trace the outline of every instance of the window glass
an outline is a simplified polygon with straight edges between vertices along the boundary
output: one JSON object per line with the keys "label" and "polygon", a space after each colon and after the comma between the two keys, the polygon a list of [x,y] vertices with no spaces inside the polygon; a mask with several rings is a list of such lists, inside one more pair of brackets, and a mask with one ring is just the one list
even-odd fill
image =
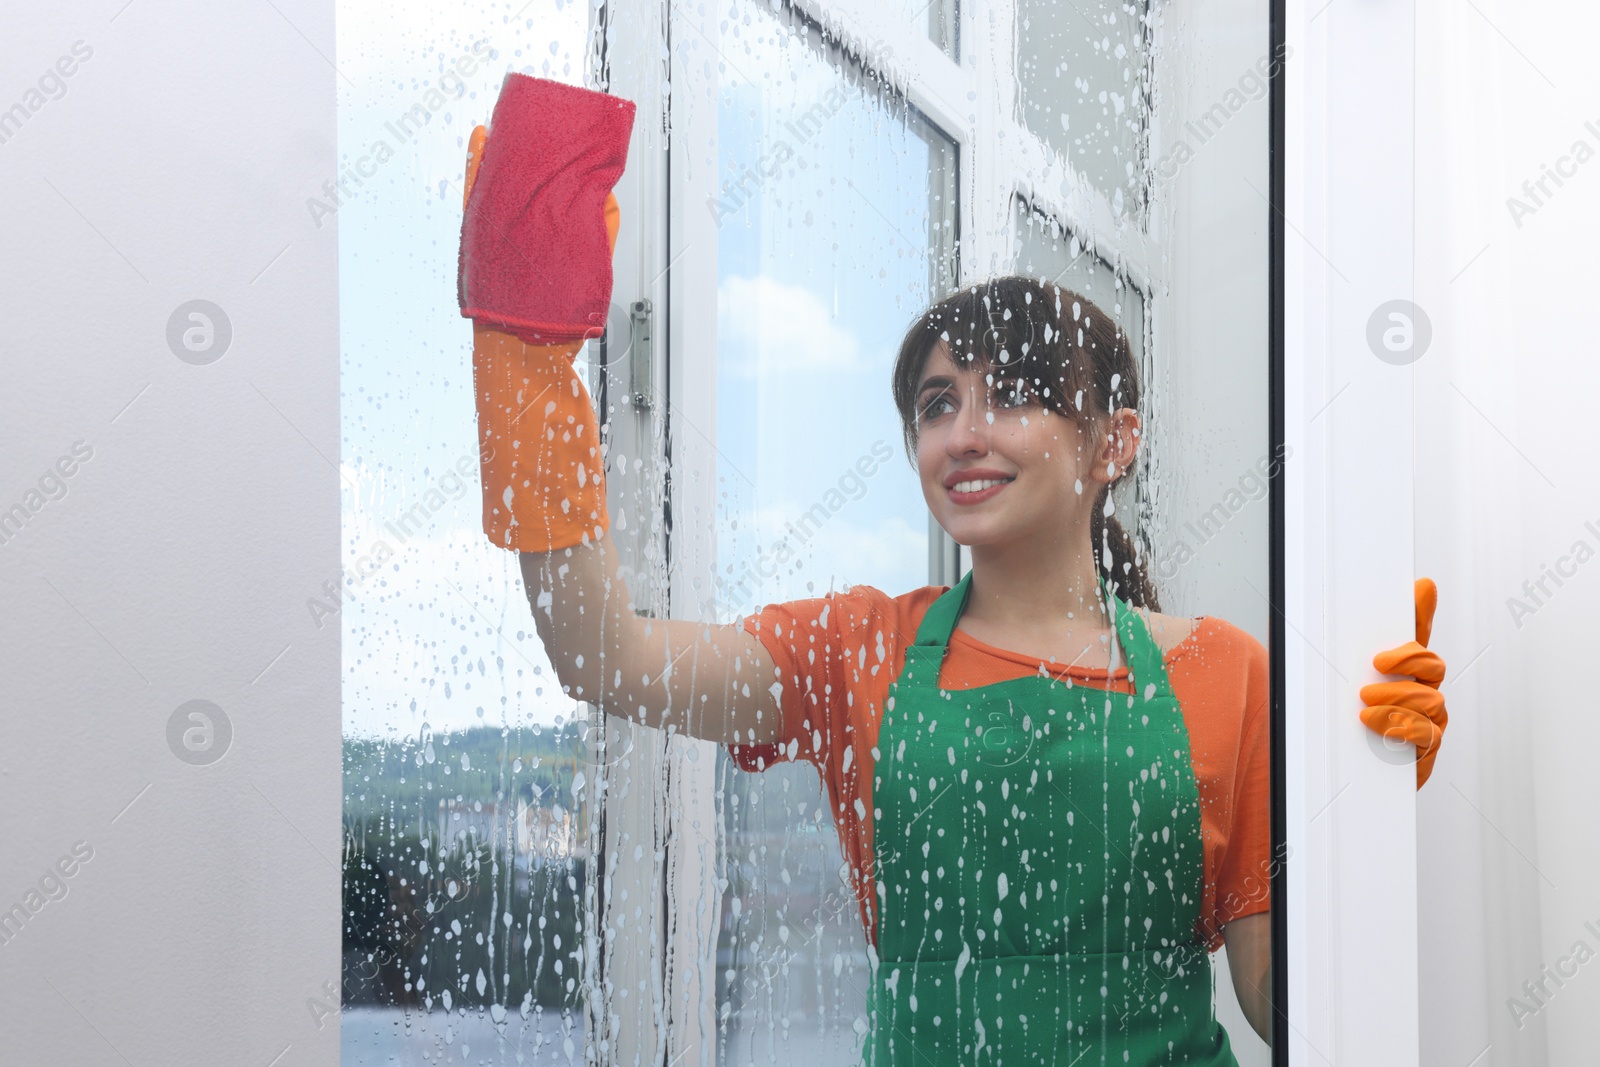
{"label": "window glass", "polygon": [[[1063,227],[1058,219],[1036,208],[1021,197],[1014,197],[1015,270],[1087,298],[1112,316],[1125,333],[1145,383],[1154,379],[1147,334],[1146,297],[1123,272],[1119,270],[1077,233]],[[1113,491],[1113,505],[1122,516],[1138,516],[1129,530],[1141,552],[1148,552],[1153,498],[1160,497],[1159,481],[1171,476],[1170,468],[1162,467],[1156,476],[1149,449],[1144,449],[1137,460],[1139,477],[1124,480]],[[1161,406],[1157,399],[1161,390],[1145,391],[1146,415],[1152,417]]]}
{"label": "window glass", "polygon": [[822,594],[829,581],[867,581],[897,589],[926,578],[922,493],[897,434],[898,419],[886,384],[902,332],[936,287],[947,286],[954,261],[953,145],[811,37],[795,36],[756,2],[737,5],[751,20],[729,20],[723,43],[728,70],[719,92],[720,194],[718,201],[718,443],[725,522],[719,530],[719,587],[724,607],[735,612],[776,600]]}
{"label": "window glass", "polygon": [[959,0],[890,0],[891,4],[918,29],[951,58],[959,62],[957,23]]}
{"label": "window glass", "polygon": [[[890,377],[907,326],[958,287],[1011,271],[1093,303],[1127,346],[1123,387],[1139,379],[1140,450],[1099,516],[1114,515],[1160,609],[1147,618],[1190,732],[1195,806],[1159,876],[1181,865],[1188,886],[1147,915],[1168,924],[1157,965],[1182,936],[1186,969],[1117,984],[1117,1005],[1070,1000],[1091,1027],[1181,991],[1186,1017],[1203,1018],[1208,995],[1242,1067],[1258,1067],[1269,1053],[1235,1000],[1227,954],[1191,942],[1196,922],[1265,915],[1260,887],[1269,877],[1265,712],[1268,563],[1266,480],[1279,466],[1267,443],[1266,108],[1253,88],[1267,16],[1200,5],[1182,27],[1151,21],[1144,3],[1017,1],[1012,21],[966,43],[1000,71],[1014,45],[1016,108],[997,127],[943,131],[907,101],[954,88],[887,86],[870,50],[846,53],[792,4],[728,0],[703,22],[649,5],[541,0],[508,16],[451,1],[417,11],[339,0],[339,172],[307,207],[318,227],[337,227],[341,275],[344,572],[310,610],[344,642],[345,901],[342,1035],[345,1063],[602,1063],[663,1040],[712,1062],[850,1063],[870,1034],[874,971],[833,798],[807,758],[746,771],[722,748],[635,725],[613,706],[602,760],[598,710],[565,698],[527,607],[517,559],[482,536],[469,329],[454,304],[464,147],[473,124],[487,120],[506,70],[591,86],[589,49],[607,41],[606,64],[650,99],[630,157],[618,302],[633,301],[650,275],[652,357],[669,388],[644,404],[596,388],[621,449],[613,537],[636,609],[680,614],[679,579],[726,625],[773,606],[871,586],[891,598],[959,580],[973,556],[934,522],[901,437]],[[992,809],[1008,849],[1012,808],[1093,847],[1051,862],[1110,862],[1103,822],[1047,796],[1024,803],[1004,775],[925,825],[986,849],[973,820]],[[1165,778],[1122,767],[1121,859],[1093,875],[1093,900],[1134,894],[1144,836]],[[902,19],[888,48],[928,38],[957,55],[955,0],[891,0]],[[993,883],[994,903],[1093,919],[1066,890],[1017,868]],[[1062,634],[1038,630],[971,636],[1034,677]],[[1027,170],[1034,139],[1108,200],[1082,197],[1041,173],[971,166],[987,152]],[[714,424],[683,427],[681,381],[707,381],[715,363]],[[1099,677],[1064,686],[1096,727],[1108,722]],[[676,443],[710,439],[713,470],[677,472]],[[709,210],[716,236],[689,250],[675,220]],[[704,297],[715,287],[715,345],[698,302],[681,317],[664,295]],[[925,977],[957,959],[918,950],[900,962]],[[1160,147],[1164,164],[1150,168],[1152,130],[1183,130]],[[710,522],[683,485],[715,490]],[[1194,643],[1171,645],[1171,633],[1192,623]],[[715,144],[700,140],[714,100]],[[916,872],[886,851],[907,886]]]}
{"label": "window glass", "polygon": [[[1165,615],[1194,622],[1193,636],[1167,659],[1190,735],[1190,759],[1206,801],[1201,836],[1212,859],[1203,884],[1218,928],[1236,933],[1269,920],[1266,889],[1282,855],[1270,843],[1271,736],[1265,660],[1269,629],[1270,547],[1268,485],[1287,454],[1268,444],[1268,134],[1267,79],[1276,64],[1267,46],[1267,6],[1192,9],[1187,18],[1144,24],[1142,3],[1047,3],[1018,3],[1019,112],[1026,127],[1110,198],[1115,222],[1110,228],[1016,196],[1013,203],[1015,269],[1086,296],[1125,331],[1140,380],[1141,445],[1132,470],[1111,495],[1112,515],[1122,527]],[[1222,945],[1210,954],[1213,1011],[1242,1067],[1270,1064],[1272,1051],[1247,1016],[1249,949]],[[1152,102],[1161,114],[1160,162],[1146,175]],[[1227,719],[1238,731],[1211,738],[1209,723]],[[1147,67],[1148,40],[1162,42],[1156,68]],[[1229,836],[1224,856],[1216,859],[1221,834]]]}
{"label": "window glass", "polygon": [[[929,530],[920,486],[904,452],[888,382],[901,336],[912,317],[953,283],[955,242],[955,149],[950,141],[805,24],[774,16],[768,4],[738,0],[724,23],[718,117],[720,196],[718,206],[718,589],[722,617],[728,621],[768,603],[810,597],[862,583],[898,592],[927,584]],[[848,1062],[865,1005],[867,945],[853,891],[842,876],[840,842],[815,766],[801,761],[747,774],[720,752],[728,882],[718,945],[718,1008],[722,1062]]]}
{"label": "window glass", "polygon": [[1018,120],[1111,202],[1117,213],[1137,214],[1144,206],[1149,118],[1149,16],[1145,0],[1018,0],[1015,10],[1016,95]]}
{"label": "window glass", "polygon": [[587,27],[584,5],[545,6],[538,24],[506,25],[460,3],[410,9],[360,0],[339,0],[339,172],[309,207],[323,232],[338,231],[340,264],[343,573],[311,608],[320,628],[343,640],[344,874],[342,1061],[345,1065],[497,1062],[509,1046],[518,1062],[563,1064],[584,1058],[582,910],[591,882],[585,828],[593,813],[584,771],[584,707],[562,696],[520,593],[514,555],[492,547],[483,535],[471,388],[470,325],[459,316],[454,285],[466,136],[490,112],[506,69],[581,84]]}
{"label": "window glass", "polygon": [[1125,329],[1136,356],[1142,359],[1146,353],[1145,295],[1076,233],[1063,228],[1059,220],[1033,207],[1020,196],[1015,202],[1015,261],[1018,270],[1086,296],[1115,316]]}

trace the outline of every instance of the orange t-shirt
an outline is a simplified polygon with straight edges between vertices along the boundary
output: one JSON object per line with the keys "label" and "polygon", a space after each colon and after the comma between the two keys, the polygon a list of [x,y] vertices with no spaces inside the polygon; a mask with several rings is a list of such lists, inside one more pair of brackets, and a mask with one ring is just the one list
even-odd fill
{"label": "orange t-shirt", "polygon": [[[815,763],[826,789],[869,939],[876,938],[870,908],[876,900],[872,843],[874,756],[883,702],[904,667],[905,653],[930,605],[949,587],[927,586],[894,598],[871,586],[857,585],[844,592],[770,605],[745,619],[744,630],[757,637],[775,660],[783,726],[778,744],[729,744],[729,753],[744,770],[759,771],[775,763],[801,758]],[[1258,640],[1224,620],[1202,615],[1191,634],[1163,656],[1188,732],[1200,799],[1205,881],[1196,932],[1212,952],[1221,945],[1224,923],[1270,909],[1270,778],[1268,653]],[[1045,673],[1094,688],[1131,692],[1126,665],[1111,672],[1041,661],[980,642],[958,628],[953,632],[938,680],[942,689],[963,690]]]}

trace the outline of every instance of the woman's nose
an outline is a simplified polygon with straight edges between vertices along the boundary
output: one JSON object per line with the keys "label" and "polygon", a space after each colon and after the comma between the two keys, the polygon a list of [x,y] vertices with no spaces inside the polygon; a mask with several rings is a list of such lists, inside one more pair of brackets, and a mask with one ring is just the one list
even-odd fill
{"label": "woman's nose", "polygon": [[973,452],[984,455],[989,451],[988,434],[992,420],[986,398],[973,390],[964,398],[960,409],[953,417],[953,425],[946,445],[950,452],[957,455]]}

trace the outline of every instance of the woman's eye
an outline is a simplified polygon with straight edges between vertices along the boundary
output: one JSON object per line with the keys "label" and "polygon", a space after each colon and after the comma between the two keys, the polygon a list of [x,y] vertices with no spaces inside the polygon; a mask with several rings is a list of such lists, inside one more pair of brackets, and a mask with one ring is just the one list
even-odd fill
{"label": "woman's eye", "polygon": [[928,401],[921,409],[919,417],[925,419],[935,417],[943,412],[940,409],[941,405],[948,406],[948,400],[946,396],[941,394]]}
{"label": "woman's eye", "polygon": [[1027,390],[1021,387],[1014,389],[1002,389],[997,394],[994,406],[1001,408],[1016,408],[1026,406],[1032,402],[1032,394]]}

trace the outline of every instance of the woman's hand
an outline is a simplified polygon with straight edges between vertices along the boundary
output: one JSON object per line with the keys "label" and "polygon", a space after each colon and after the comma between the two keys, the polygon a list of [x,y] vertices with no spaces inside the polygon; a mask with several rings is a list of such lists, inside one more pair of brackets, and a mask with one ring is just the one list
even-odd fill
{"label": "woman's hand", "polygon": [[1360,696],[1366,706],[1360,713],[1361,720],[1374,732],[1412,742],[1417,748],[1417,789],[1421,787],[1430,775],[1448,720],[1445,703],[1439,688],[1447,669],[1442,657],[1427,648],[1437,597],[1435,582],[1425,577],[1414,582],[1416,639],[1377,654],[1372,662],[1379,673],[1411,675],[1414,680],[1376,682],[1362,687]]}
{"label": "woman's hand", "polygon": [[[609,529],[600,420],[572,361],[585,342],[575,339],[552,344],[531,344],[480,319],[473,320],[473,375],[483,492],[483,531],[500,548],[539,553],[588,543]],[[471,133],[465,170],[464,211],[471,201],[489,135],[480,125]],[[608,194],[604,217],[609,244],[614,248],[620,221],[615,196]],[[560,264],[559,250],[532,249],[528,252],[554,265]]]}

